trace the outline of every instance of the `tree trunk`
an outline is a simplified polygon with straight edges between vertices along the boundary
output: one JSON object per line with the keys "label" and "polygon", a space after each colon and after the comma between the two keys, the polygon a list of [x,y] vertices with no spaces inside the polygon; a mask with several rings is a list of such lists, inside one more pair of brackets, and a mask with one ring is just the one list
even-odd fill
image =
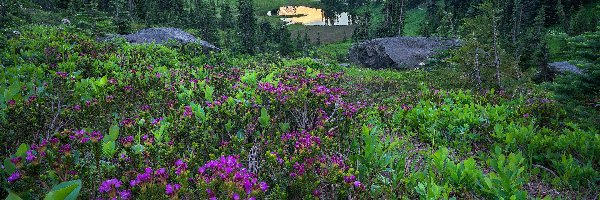
{"label": "tree trunk", "polygon": [[475,71],[476,87],[481,90],[481,83],[482,85],[481,75],[479,59],[479,49],[478,46],[475,50],[475,61],[474,65],[475,67]]}
{"label": "tree trunk", "polygon": [[404,18],[404,6],[405,0],[401,0],[400,12],[399,21],[398,32],[398,36],[402,36],[403,34]]}
{"label": "tree trunk", "polygon": [[522,45],[519,41],[519,40],[521,33],[521,28],[523,13],[523,4],[521,0],[515,0],[514,2],[514,6],[516,10],[513,13],[513,20],[512,41],[514,54],[514,58],[517,63],[515,66],[515,71],[518,79],[522,78],[521,77],[521,73],[519,68],[520,62],[521,57]]}
{"label": "tree trunk", "polygon": [[499,88],[502,88],[501,82],[500,65],[501,65],[499,52],[498,48],[498,36],[497,23],[496,16],[492,16],[493,24],[492,22],[493,34],[493,41],[494,59],[494,63],[496,70],[496,78],[497,84]]}

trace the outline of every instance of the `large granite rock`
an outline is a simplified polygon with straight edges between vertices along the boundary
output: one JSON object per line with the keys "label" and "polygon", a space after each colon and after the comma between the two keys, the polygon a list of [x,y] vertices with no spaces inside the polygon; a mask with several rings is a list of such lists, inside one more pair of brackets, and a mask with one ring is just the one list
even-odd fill
{"label": "large granite rock", "polygon": [[583,74],[583,71],[576,66],[565,61],[561,62],[559,62],[549,63],[548,65],[550,69],[551,69],[553,73],[557,73],[561,74],[566,73]]}
{"label": "large granite rock", "polygon": [[412,69],[417,68],[424,64],[428,59],[439,51],[447,49],[459,45],[458,40],[446,40],[434,38],[416,37],[392,37],[388,38],[379,38],[363,42],[352,46],[349,51],[349,58],[351,62],[370,68],[377,69],[387,68],[400,69]]}
{"label": "large granite rock", "polygon": [[219,48],[203,40],[199,40],[192,35],[180,29],[176,28],[147,28],[139,31],[128,35],[113,35],[103,38],[98,39],[102,41],[107,41],[112,40],[116,38],[123,38],[129,42],[138,44],[143,43],[147,43],[166,44],[172,42],[183,44],[192,43],[197,43],[208,49],[213,50],[220,50]]}

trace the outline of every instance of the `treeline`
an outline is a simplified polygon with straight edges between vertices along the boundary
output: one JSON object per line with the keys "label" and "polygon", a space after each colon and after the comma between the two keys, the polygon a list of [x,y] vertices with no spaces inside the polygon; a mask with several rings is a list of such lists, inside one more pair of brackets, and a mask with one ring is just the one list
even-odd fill
{"label": "treeline", "polygon": [[452,53],[453,60],[461,65],[471,78],[477,88],[490,87],[504,88],[507,83],[502,79],[520,79],[526,71],[534,69],[539,72],[534,79],[540,81],[552,80],[554,74],[548,69],[549,53],[547,34],[550,28],[575,36],[588,32],[596,31],[599,24],[599,8],[593,6],[594,0],[384,0],[325,0],[325,4],[329,1],[344,2],[353,14],[354,18],[354,23],[358,25],[353,35],[353,40],[358,41],[380,37],[403,36],[406,20],[407,10],[416,9],[425,9],[425,16],[420,29],[420,35],[460,39],[463,44],[459,50]]}
{"label": "treeline", "polygon": [[[307,54],[310,45],[307,36],[299,35],[294,37],[283,23],[277,23],[257,18],[252,0],[225,1],[205,0],[156,0],[152,1],[142,0],[2,0],[2,28],[13,27],[33,21],[38,21],[42,19],[31,19],[37,16],[26,10],[41,10],[60,15],[67,19],[70,24],[93,35],[101,36],[108,33],[115,33],[124,34],[147,27],[157,26],[162,27],[174,27],[186,29],[190,31],[201,39],[238,53],[254,54],[259,53],[278,53],[284,56]],[[61,22],[57,18],[54,22]]]}

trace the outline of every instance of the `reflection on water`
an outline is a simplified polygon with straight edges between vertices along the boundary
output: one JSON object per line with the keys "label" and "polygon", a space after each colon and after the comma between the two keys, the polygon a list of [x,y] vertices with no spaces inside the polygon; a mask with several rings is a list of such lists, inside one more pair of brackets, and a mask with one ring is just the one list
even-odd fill
{"label": "reflection on water", "polygon": [[337,13],[333,11],[323,11],[322,9],[314,8],[303,6],[285,6],[273,11],[270,11],[266,14],[269,16],[283,16],[281,19],[289,24],[294,24],[299,23],[304,25],[319,26],[326,26],[339,25],[344,26],[351,25],[350,15],[346,12]]}

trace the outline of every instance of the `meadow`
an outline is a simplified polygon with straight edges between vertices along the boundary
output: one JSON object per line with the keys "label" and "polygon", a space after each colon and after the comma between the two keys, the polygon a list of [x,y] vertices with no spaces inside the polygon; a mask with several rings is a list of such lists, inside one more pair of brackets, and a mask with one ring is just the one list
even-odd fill
{"label": "meadow", "polygon": [[[7,190],[0,193],[8,199],[342,199],[555,199],[593,199],[598,197],[600,138],[598,130],[570,120],[564,107],[545,90],[530,86],[523,92],[496,90],[475,91],[460,89],[470,84],[452,71],[416,70],[403,72],[390,70],[377,71],[353,66],[347,68],[306,58],[290,59],[268,54],[253,56],[234,55],[225,50],[205,55],[198,45],[136,45],[123,42],[99,43],[87,34],[64,27],[31,25],[21,30],[19,35],[8,39],[0,60],[5,68],[0,73],[0,136],[2,165],[0,185]],[[324,47],[324,53],[344,49],[346,44]]]}

